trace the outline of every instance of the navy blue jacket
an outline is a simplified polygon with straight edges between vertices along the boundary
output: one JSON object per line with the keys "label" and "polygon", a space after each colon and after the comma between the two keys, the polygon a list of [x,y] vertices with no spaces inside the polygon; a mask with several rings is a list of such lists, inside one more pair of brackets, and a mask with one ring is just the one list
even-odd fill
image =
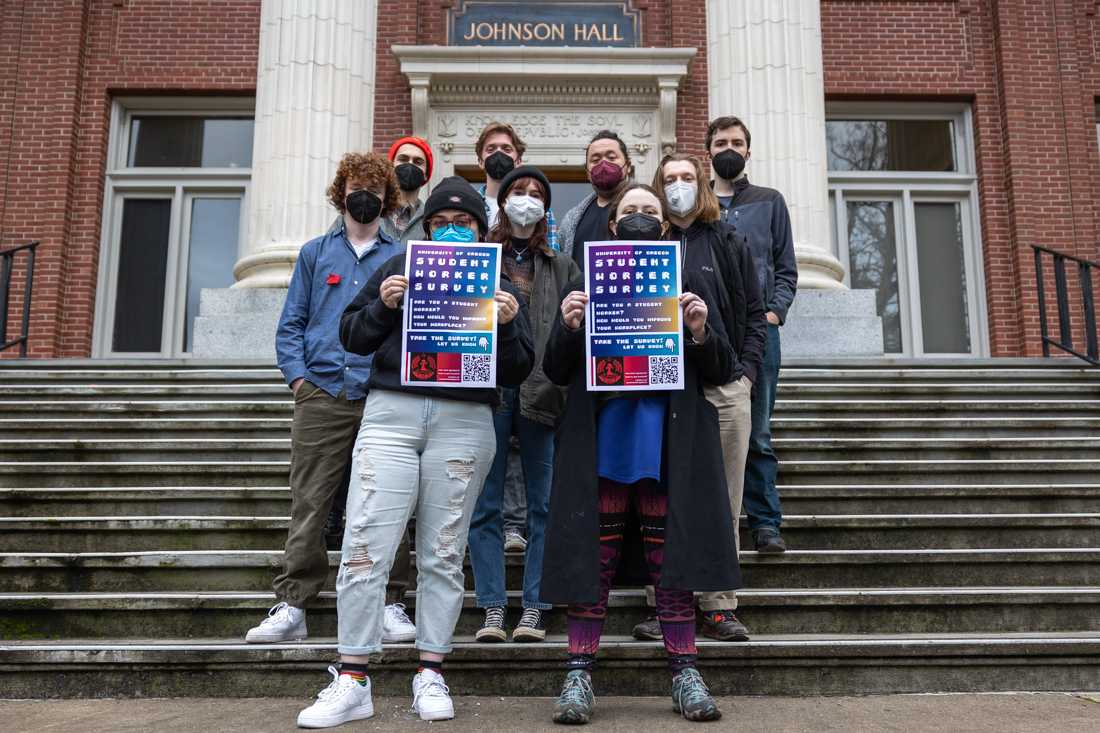
{"label": "navy blue jacket", "polygon": [[773,189],[750,184],[746,176],[734,181],[734,194],[728,207],[720,197],[722,205],[722,221],[734,227],[747,241],[754,260],[766,311],[774,312],[783,324],[796,293],[798,274],[789,212],[782,194]]}

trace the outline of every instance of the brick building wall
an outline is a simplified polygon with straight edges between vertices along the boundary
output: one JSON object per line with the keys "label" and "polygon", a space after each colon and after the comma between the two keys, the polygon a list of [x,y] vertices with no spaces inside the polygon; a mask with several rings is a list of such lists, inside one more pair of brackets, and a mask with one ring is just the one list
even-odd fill
{"label": "brick building wall", "polygon": [[[30,335],[32,357],[83,357],[90,356],[111,98],[119,94],[255,94],[260,2],[229,3],[212,0],[4,0],[0,6],[0,171],[0,249],[34,239],[41,240],[36,268]],[[12,298],[21,304],[21,289]]]}
{"label": "brick building wall", "polygon": [[[1033,264],[1029,243],[1036,242],[1083,256],[1100,257],[1096,201],[1100,178],[1094,107],[1100,88],[1100,22],[1097,3],[1090,0],[857,0],[822,0],[826,94],[829,100],[965,101],[972,105],[991,350],[995,357],[1040,353]],[[120,94],[254,94],[260,0],[231,3],[212,0],[0,0],[0,155],[0,247],[41,239],[31,326],[32,357],[74,357],[90,355],[111,98]],[[378,149],[411,130],[408,85],[389,49],[394,44],[443,44],[448,0],[379,0],[374,140]],[[699,153],[707,119],[705,0],[638,0],[645,46],[694,46],[699,50],[680,94],[677,136],[682,149]],[[18,309],[20,292],[16,286],[11,311]]]}
{"label": "brick building wall", "polygon": [[973,104],[979,196],[991,353],[997,357],[1041,354],[1032,242],[1093,259],[1100,255],[1095,204],[1100,172],[1094,105],[1099,89],[1097,3],[1079,0],[1038,3],[1024,0],[822,0],[826,99],[967,101]]}

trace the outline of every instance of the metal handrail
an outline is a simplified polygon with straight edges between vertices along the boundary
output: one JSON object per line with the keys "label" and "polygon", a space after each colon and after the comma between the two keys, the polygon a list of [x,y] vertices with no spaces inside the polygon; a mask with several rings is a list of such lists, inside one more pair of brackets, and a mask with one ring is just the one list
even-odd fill
{"label": "metal handrail", "polygon": [[[18,344],[20,348],[20,357],[25,358],[27,354],[29,335],[30,314],[33,286],[33,278],[36,252],[39,242],[35,241],[0,251],[0,352]],[[16,253],[27,250],[27,266],[23,298],[22,319],[19,337],[8,341],[7,335],[11,280],[14,269],[14,260]]]}
{"label": "metal handrail", "polygon": [[[1034,252],[1040,325],[1044,357],[1049,357],[1051,346],[1076,356],[1095,366],[1100,366],[1100,348],[1098,344],[1097,324],[1092,282],[1093,267],[1100,271],[1100,263],[1063,253],[1037,245],[1032,245]],[[1076,350],[1073,342],[1072,321],[1066,265],[1067,260],[1076,263],[1081,294],[1081,309],[1084,322],[1086,354]],[[1046,311],[1043,254],[1052,255],[1059,324],[1059,336],[1056,340],[1049,335]]]}

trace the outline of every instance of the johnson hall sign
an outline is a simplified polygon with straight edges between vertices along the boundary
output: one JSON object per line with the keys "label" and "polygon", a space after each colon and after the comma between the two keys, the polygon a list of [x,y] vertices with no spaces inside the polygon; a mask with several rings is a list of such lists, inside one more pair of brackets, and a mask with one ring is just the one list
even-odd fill
{"label": "johnson hall sign", "polygon": [[630,47],[640,46],[639,15],[629,0],[600,2],[596,0],[559,0],[555,2],[506,2],[494,0],[459,0],[449,12],[448,44],[462,46],[490,45],[505,46],[607,46]]}

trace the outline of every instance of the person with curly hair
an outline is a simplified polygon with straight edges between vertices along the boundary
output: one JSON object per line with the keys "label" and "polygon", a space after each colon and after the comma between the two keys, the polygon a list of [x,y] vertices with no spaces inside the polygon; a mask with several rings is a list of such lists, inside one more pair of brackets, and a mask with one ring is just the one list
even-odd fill
{"label": "person with curly hair", "polygon": [[[276,604],[261,623],[247,632],[247,643],[271,643],[307,637],[306,609],[314,603],[328,575],[329,565],[323,531],[335,498],[348,483],[352,449],[362,417],[372,359],[345,351],[339,339],[339,317],[381,264],[404,248],[380,229],[381,218],[397,207],[399,187],[392,164],[385,156],[372,153],[348,153],[342,158],[327,193],[328,200],[341,215],[341,225],[302,245],[276,332],[277,363],[294,396],[290,471],[291,513],[281,573],[273,580]],[[402,608],[393,602],[386,612],[388,641],[409,641],[416,635]]]}

